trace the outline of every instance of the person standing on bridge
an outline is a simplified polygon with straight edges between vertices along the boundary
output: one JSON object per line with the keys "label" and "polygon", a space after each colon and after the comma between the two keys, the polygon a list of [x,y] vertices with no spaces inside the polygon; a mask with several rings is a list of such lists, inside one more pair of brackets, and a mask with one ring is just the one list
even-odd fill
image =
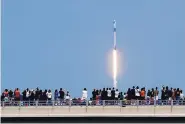
{"label": "person standing on bridge", "polygon": [[82,100],[87,100],[88,94],[87,96],[88,93],[86,88],[84,88],[84,90],[82,92]]}
{"label": "person standing on bridge", "polygon": [[60,96],[60,101],[61,103],[60,104],[62,105],[64,101],[64,99],[65,93],[61,87],[59,92]]}
{"label": "person standing on bridge", "polygon": [[49,89],[47,93],[46,92],[48,103],[48,105],[51,105],[52,104],[51,99],[52,101],[52,93],[50,89]]}

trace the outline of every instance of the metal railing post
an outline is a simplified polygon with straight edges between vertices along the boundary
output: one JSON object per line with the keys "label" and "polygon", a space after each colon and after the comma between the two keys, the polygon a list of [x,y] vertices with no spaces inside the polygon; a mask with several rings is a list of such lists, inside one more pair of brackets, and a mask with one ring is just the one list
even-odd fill
{"label": "metal railing post", "polygon": [[173,100],[171,100],[171,114],[173,110]]}
{"label": "metal railing post", "polygon": [[138,112],[139,100],[137,100],[137,112]]}
{"label": "metal railing post", "polygon": [[103,100],[103,109],[104,111],[105,104],[105,100]]}
{"label": "metal railing post", "polygon": [[35,101],[36,105],[36,109],[38,106],[38,100]]}
{"label": "metal railing post", "polygon": [[86,100],[86,111],[87,113],[88,101],[88,100]]}
{"label": "metal railing post", "polygon": [[4,101],[2,101],[2,105],[4,109],[5,104],[4,106]]}
{"label": "metal railing post", "polygon": [[122,110],[122,102],[124,101],[120,100],[120,113]]}
{"label": "metal railing post", "polygon": [[21,107],[21,101],[18,101],[19,107],[19,111]]}
{"label": "metal railing post", "polygon": [[69,103],[69,113],[71,109],[71,104],[72,100],[70,98]]}

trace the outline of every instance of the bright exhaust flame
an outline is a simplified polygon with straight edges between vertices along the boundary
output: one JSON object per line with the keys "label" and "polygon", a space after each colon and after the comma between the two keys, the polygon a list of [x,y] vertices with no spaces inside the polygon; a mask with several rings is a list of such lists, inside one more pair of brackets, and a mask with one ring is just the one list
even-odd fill
{"label": "bright exhaust flame", "polygon": [[113,53],[113,78],[114,84],[114,88],[117,88],[117,52],[114,48]]}

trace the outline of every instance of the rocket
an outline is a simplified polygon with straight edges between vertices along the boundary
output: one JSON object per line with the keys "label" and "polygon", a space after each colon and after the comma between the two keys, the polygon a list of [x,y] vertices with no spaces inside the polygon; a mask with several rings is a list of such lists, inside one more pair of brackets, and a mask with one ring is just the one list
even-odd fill
{"label": "rocket", "polygon": [[113,28],[114,40],[114,50],[116,50],[116,20],[114,20],[113,23]]}

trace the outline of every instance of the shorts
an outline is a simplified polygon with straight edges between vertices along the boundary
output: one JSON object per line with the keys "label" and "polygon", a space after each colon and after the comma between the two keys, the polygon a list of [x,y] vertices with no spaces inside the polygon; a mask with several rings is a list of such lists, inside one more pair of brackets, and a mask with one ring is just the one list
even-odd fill
{"label": "shorts", "polygon": [[158,100],[158,96],[155,96],[154,99],[157,100]]}
{"label": "shorts", "polygon": [[141,97],[141,100],[145,100],[145,97]]}
{"label": "shorts", "polygon": [[136,96],[136,100],[139,100],[140,98],[140,96]]}

